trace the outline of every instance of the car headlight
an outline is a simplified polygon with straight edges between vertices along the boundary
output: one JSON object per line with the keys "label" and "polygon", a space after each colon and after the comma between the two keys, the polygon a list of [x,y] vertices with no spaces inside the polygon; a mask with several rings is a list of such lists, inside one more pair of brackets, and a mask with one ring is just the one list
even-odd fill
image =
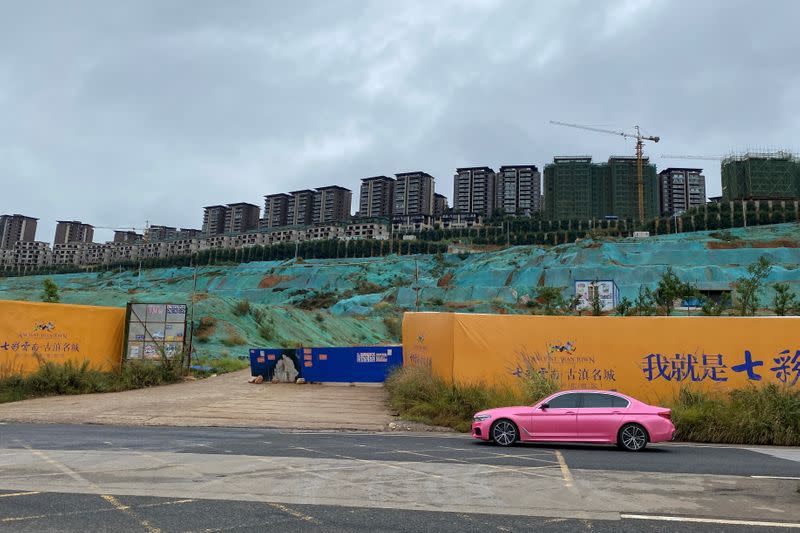
{"label": "car headlight", "polygon": [[491,415],[487,414],[481,414],[479,415],[475,415],[473,419],[474,422],[479,422],[484,421],[491,418]]}

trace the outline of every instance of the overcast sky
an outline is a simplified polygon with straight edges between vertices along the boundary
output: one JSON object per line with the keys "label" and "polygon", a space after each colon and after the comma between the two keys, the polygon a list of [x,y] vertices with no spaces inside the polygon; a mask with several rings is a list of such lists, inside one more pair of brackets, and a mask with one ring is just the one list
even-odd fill
{"label": "overcast sky", "polygon": [[[612,154],[634,154],[633,142],[614,136],[549,125],[551,119],[631,131],[636,123],[663,142],[645,147],[657,166],[703,166],[709,195],[720,194],[718,162],[662,160],[660,154],[723,154],[758,146],[796,148],[800,145],[800,1],[530,1],[473,0],[416,2],[219,0],[45,1],[0,1],[0,214],[17,212],[40,218],[37,239],[52,242],[55,219],[76,219],[99,226],[140,226],[149,223],[200,228],[203,205],[244,201],[262,205],[265,194],[339,183],[357,192],[361,177],[423,169],[436,177],[436,189],[451,199],[453,171],[460,166],[534,163],[541,168],[556,155],[589,154],[602,161]],[[96,231],[95,241],[110,239],[111,232]]]}

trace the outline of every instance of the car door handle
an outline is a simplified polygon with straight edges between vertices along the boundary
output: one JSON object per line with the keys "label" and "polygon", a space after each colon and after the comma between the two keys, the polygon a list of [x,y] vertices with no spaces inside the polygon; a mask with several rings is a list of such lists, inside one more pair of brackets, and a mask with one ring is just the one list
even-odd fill
{"label": "car door handle", "polygon": [[568,415],[575,414],[577,414],[573,411],[568,411],[564,413]]}
{"label": "car door handle", "polygon": [[622,414],[621,411],[612,411],[612,414]]}

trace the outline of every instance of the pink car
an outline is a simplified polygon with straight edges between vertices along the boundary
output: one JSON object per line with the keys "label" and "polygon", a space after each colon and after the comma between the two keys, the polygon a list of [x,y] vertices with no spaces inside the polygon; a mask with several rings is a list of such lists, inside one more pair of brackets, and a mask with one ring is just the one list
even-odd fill
{"label": "pink car", "polygon": [[504,407],[482,411],[473,416],[472,437],[509,447],[518,441],[529,442],[563,442],[614,443],[629,451],[640,451],[650,442],[660,442],[674,439],[675,426],[671,423],[671,409],[648,405],[628,396],[616,392],[592,390],[570,390],[553,394],[533,406]]}

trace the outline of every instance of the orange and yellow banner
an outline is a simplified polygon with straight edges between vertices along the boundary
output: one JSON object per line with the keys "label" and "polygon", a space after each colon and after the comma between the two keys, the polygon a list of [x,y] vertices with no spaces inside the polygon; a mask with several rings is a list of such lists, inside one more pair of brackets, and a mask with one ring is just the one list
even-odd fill
{"label": "orange and yellow banner", "polygon": [[713,392],[767,383],[776,383],[800,389],[800,317],[594,317],[460,314],[452,313],[406,313],[403,324],[404,365],[429,365],[435,373],[449,381],[500,384],[511,384],[527,372],[537,372],[557,379],[564,389],[597,389],[616,390],[649,402],[672,398],[683,386]]}
{"label": "orange and yellow banner", "polygon": [[31,373],[39,368],[40,362],[49,361],[59,363],[70,361],[77,363],[88,361],[92,369],[107,370],[119,369],[121,361],[126,310],[122,308],[10,301],[0,301],[0,376]]}

